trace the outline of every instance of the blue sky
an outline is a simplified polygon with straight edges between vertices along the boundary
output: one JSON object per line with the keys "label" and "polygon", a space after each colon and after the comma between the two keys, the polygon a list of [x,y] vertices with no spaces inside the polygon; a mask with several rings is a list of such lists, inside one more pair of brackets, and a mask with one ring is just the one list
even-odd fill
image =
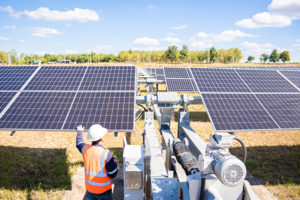
{"label": "blue sky", "polygon": [[111,1],[93,0],[66,0],[62,1],[54,0],[49,1],[43,0],[38,1],[28,0],[24,1],[18,0],[0,0],[0,50],[16,49],[18,53],[24,52],[28,54],[59,53],[86,53],[92,51],[103,53],[117,53],[121,50],[135,49],[146,50],[163,50],[174,43],[181,48],[182,44],[187,44],[191,50],[205,50],[215,45],[216,49],[238,47],[243,51],[244,57],[251,55],[255,56],[257,62],[261,53],[268,53],[276,47],[279,51],[290,50],[292,61],[300,61],[300,0],[213,0],[206,1],[196,0],[192,1],[172,0],[115,0]]}

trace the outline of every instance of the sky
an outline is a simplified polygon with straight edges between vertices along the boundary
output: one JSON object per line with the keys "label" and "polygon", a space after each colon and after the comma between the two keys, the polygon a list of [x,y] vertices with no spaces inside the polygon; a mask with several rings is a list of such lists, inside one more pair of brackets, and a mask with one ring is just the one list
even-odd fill
{"label": "sky", "polygon": [[18,53],[35,54],[43,55],[45,52],[57,54],[86,53],[93,51],[97,53],[117,53],[122,50],[164,50],[169,46],[175,44],[181,49],[184,44],[188,45],[190,50],[206,50],[213,46],[218,49],[222,48],[226,49],[236,47],[241,49],[245,59],[250,55],[254,56],[257,63],[261,54],[266,53],[270,54],[273,49],[277,48],[279,52],[286,50],[290,51],[292,62],[300,62],[300,0],[185,0],[113,0],[109,1],[97,0],[25,0],[0,0],[0,50],[7,51],[14,48]]}

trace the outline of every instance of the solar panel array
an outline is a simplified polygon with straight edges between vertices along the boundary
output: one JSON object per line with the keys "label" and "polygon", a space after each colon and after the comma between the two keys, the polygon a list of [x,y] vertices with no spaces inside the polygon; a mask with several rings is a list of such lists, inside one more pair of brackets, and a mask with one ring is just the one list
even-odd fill
{"label": "solar panel array", "polygon": [[164,69],[162,68],[145,68],[141,69],[143,70],[150,75],[156,77],[157,80],[163,80],[163,81],[165,80]]}
{"label": "solar panel array", "polygon": [[167,89],[168,91],[177,92],[193,92],[197,91],[194,81],[194,80],[189,69],[187,68],[177,68],[165,67],[164,70],[166,79]]}
{"label": "solar panel array", "polygon": [[300,95],[298,71],[261,70],[237,69],[224,69],[190,68],[196,82],[198,90],[201,95],[211,121],[215,130],[220,131],[258,130],[293,129],[300,129]]}
{"label": "solar panel array", "polygon": [[[111,131],[134,131],[134,125],[135,96],[136,80],[136,68],[133,66],[107,66],[103,67],[97,66],[46,66],[44,67],[26,67],[21,70],[26,72],[31,69],[31,74],[20,76],[22,79],[22,84],[20,83],[17,88],[25,88],[20,90],[5,92],[1,92],[0,105],[0,129],[27,130],[73,130],[76,126],[81,124],[85,127],[89,127],[95,123],[99,123]],[[15,77],[20,73],[18,70],[11,72],[7,69],[7,74],[1,73],[4,78],[8,73]],[[4,111],[5,107],[9,107]]]}

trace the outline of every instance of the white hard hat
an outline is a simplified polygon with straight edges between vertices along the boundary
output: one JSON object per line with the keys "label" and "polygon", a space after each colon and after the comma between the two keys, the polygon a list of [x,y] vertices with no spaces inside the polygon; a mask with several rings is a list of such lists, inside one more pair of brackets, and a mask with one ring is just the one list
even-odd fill
{"label": "white hard hat", "polygon": [[95,124],[93,125],[89,128],[87,138],[88,140],[94,142],[92,141],[97,141],[105,136],[106,132],[107,134],[107,129],[98,124]]}

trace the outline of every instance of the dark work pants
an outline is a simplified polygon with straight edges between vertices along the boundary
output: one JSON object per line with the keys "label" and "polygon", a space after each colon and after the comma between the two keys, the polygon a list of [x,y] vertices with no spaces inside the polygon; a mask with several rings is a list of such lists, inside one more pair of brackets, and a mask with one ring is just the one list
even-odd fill
{"label": "dark work pants", "polygon": [[112,200],[112,190],[109,190],[101,194],[97,194],[91,193],[87,191],[86,194],[87,200]]}

